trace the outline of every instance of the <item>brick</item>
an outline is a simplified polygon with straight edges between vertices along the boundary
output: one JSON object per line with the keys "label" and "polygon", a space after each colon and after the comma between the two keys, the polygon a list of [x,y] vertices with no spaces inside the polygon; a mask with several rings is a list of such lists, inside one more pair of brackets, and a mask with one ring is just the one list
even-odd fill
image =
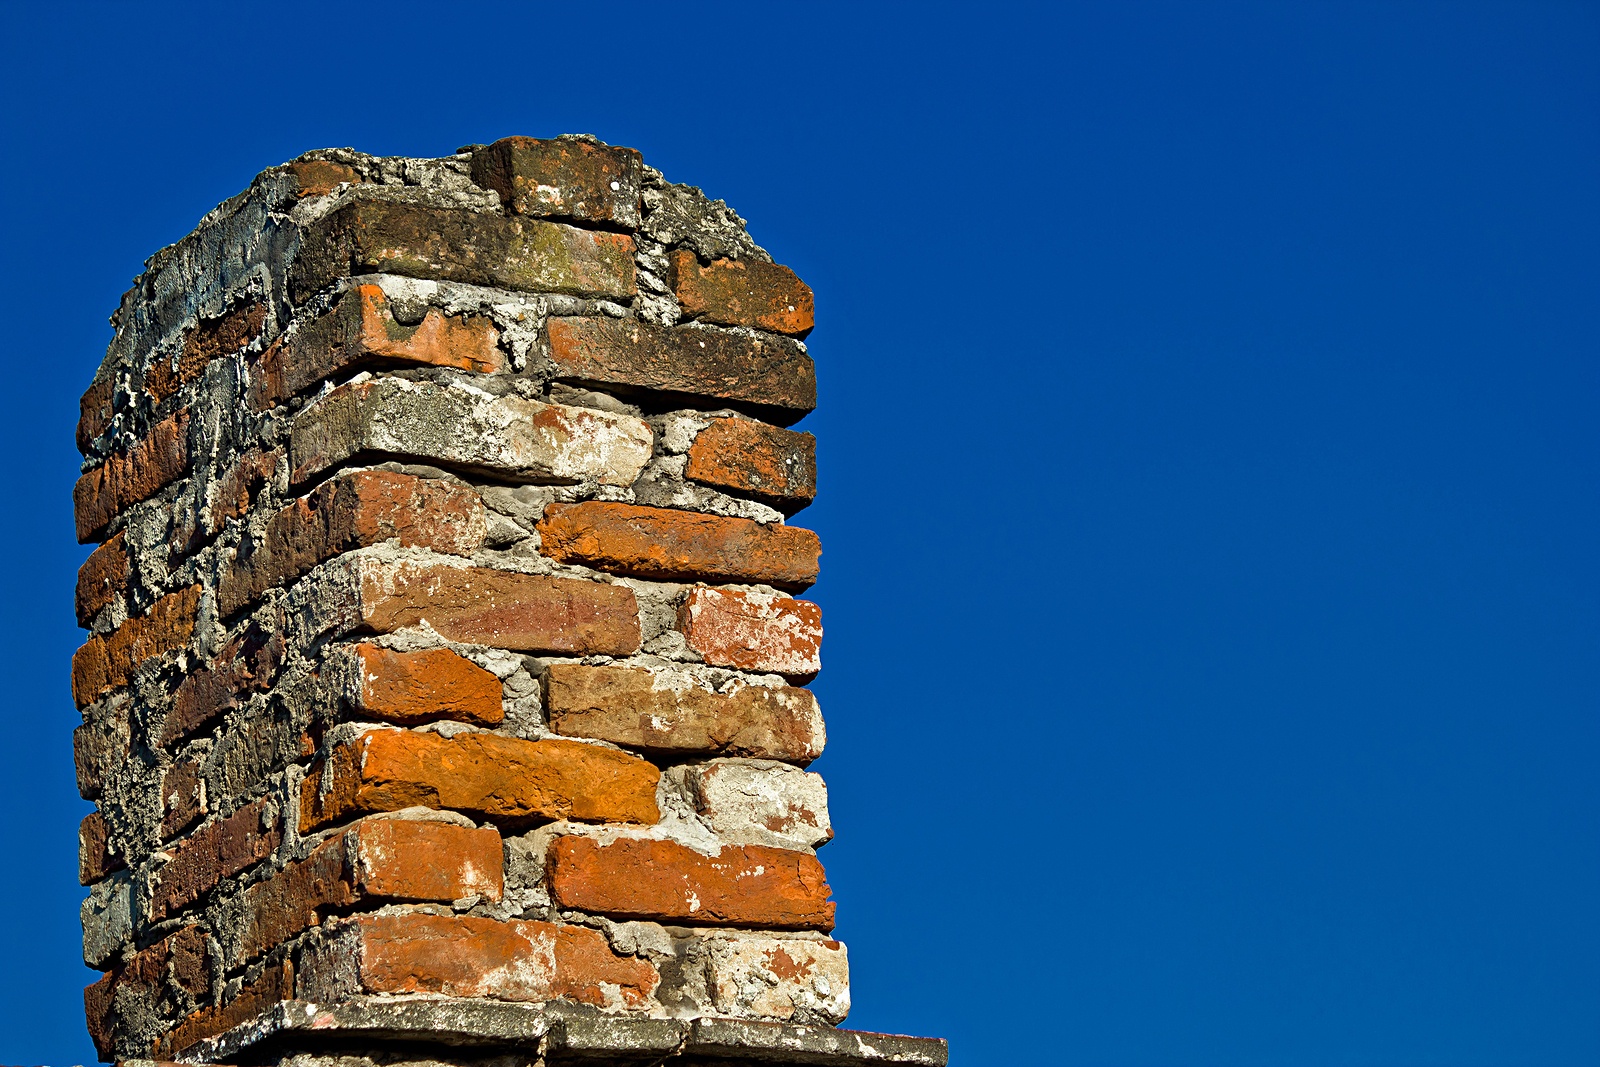
{"label": "brick", "polygon": [[620,839],[604,844],[588,838],[564,835],[551,844],[547,867],[553,901],[560,907],[618,918],[719,926],[748,926],[769,929],[813,929],[826,932],[834,926],[834,908],[821,864],[810,854],[757,846],[728,846],[711,858],[673,841]]}
{"label": "brick", "polygon": [[676,249],[671,254],[671,283],[686,316],[721,325],[752,327],[803,338],[815,326],[813,292],[788,267],[755,259],[717,259],[704,266],[692,250]]}
{"label": "brick", "polygon": [[146,615],[129,619],[109,635],[93,635],[75,654],[73,660],[73,694],[77,707],[85,707],[107,692],[127,684],[136,670],[149,661],[161,659],[187,646],[195,628],[200,601],[200,587],[196,585],[156,600]]}
{"label": "brick", "polygon": [[820,1018],[831,1025],[841,1022],[850,1008],[847,952],[841,942],[767,938],[713,939],[705,941],[708,982],[716,1011],[734,1017],[782,1020]]}
{"label": "brick", "polygon": [[84,1000],[86,1025],[101,1062],[112,1063],[116,1058],[113,1045],[114,1039],[114,997],[116,977],[114,973],[107,973],[84,989]]}
{"label": "brick", "polygon": [[747,405],[778,423],[792,423],[816,407],[815,365],[800,343],[783,337],[761,337],[697,326],[659,327],[638,320],[595,317],[553,317],[548,320],[549,350],[559,379],[625,393],[639,392],[666,394],[667,399],[687,399],[691,402],[732,402]]}
{"label": "brick", "polygon": [[260,539],[243,542],[231,567],[222,574],[218,591],[219,610],[226,616],[257,599],[268,589],[299,577],[317,564],[343,552],[395,540],[403,547],[421,547],[464,556],[482,545],[487,529],[487,515],[476,493],[452,482],[370,469],[343,475],[320,485],[313,492],[283,508],[270,519]]}
{"label": "brick", "polygon": [[634,230],[641,224],[640,203],[643,162],[638,151],[571,139],[543,140],[513,135],[474,151],[470,171],[475,184],[496,191],[509,211],[518,215],[539,216],[616,224]]}
{"label": "brick", "polygon": [[697,753],[761,758],[806,763],[820,755],[826,742],[823,722],[814,697],[804,689],[745,686],[728,693],[717,693],[636,668],[550,664],[545,675],[545,704],[550,728],[561,735],[593,738],[653,753]]}
{"label": "brick", "polygon": [[275,476],[280,453],[274,450],[249,449],[215,483],[210,501],[205,529],[212,537],[222,530],[227,520],[241,518],[249,511],[263,490]]}
{"label": "brick", "polygon": [[110,874],[125,867],[127,862],[111,840],[108,825],[99,811],[88,814],[81,822],[79,830],[79,854],[80,884],[87,886],[100,881]]}
{"label": "brick", "polygon": [[536,921],[497,921],[490,918],[413,913],[356,917],[332,924],[303,964],[299,994],[304,999],[331,1000],[361,994],[427,994],[521,1002],[571,1001],[608,1009],[643,1009],[653,1007],[652,995],[660,982],[658,972],[646,960],[616,955],[601,932],[589,928]]}
{"label": "brick", "polygon": [[74,505],[77,534],[80,544],[96,540],[126,508],[151,496],[186,473],[189,461],[188,440],[188,412],[184,409],[153,426],[147,436],[127,451],[111,456],[104,463],[81,476],[74,488]]}
{"label": "brick", "polygon": [[702,588],[692,589],[680,610],[678,623],[689,647],[700,653],[707,664],[743,670],[776,673],[794,677],[809,677],[821,670],[820,649],[823,634],[820,607],[814,603],[753,590]]}
{"label": "brick", "polygon": [[758,844],[798,850],[818,847],[833,838],[825,785],[821,776],[786,764],[741,759],[720,759],[679,770],[697,814],[722,839],[735,844]]}
{"label": "brick", "polygon": [[655,823],[660,818],[655,797],[660,772],[639,757],[594,745],[557,739],[533,741],[486,732],[467,732],[448,738],[438,734],[379,729],[338,746],[309,772],[302,786],[300,828],[303,833],[355,815],[421,806],[453,810],[508,826],[562,819],[597,822]]}
{"label": "brick", "polygon": [[282,824],[266,801],[257,801],[222,819],[208,823],[171,850],[171,859],[154,875],[147,920],[157,923],[189,906],[224,880],[240,873],[269,856],[282,841]]}
{"label": "brick", "polygon": [[297,199],[325,195],[344,183],[357,184],[362,182],[362,177],[351,167],[331,160],[295,160],[285,166],[287,170],[297,183]]}
{"label": "brick", "polygon": [[228,711],[240,706],[251,692],[263,692],[269,689],[283,663],[285,650],[281,627],[269,630],[258,620],[252,620],[241,632],[231,639],[217,655],[211,667],[188,673],[180,683],[162,719],[157,739],[161,747],[167,747],[212,725]]}
{"label": "brick", "polygon": [[361,567],[358,606],[360,624],[373,632],[388,633],[426,623],[447,640],[526,652],[628,655],[638,650],[640,639],[637,600],[626,586],[524,574],[488,568],[403,563],[383,564],[371,562]]}
{"label": "brick", "polygon": [[86,800],[96,800],[101,796],[108,778],[127,759],[129,740],[128,724],[122,712],[94,719],[75,728],[73,738],[75,772],[80,795]]}
{"label": "brick", "polygon": [[[240,992],[224,1004],[206,1007],[189,1015],[158,1041],[155,1050],[155,1055],[172,1056],[181,1053],[198,1041],[221,1034],[260,1015],[278,1002],[293,999],[293,967],[285,960],[271,963],[252,981],[244,985]],[[110,1058],[102,1054],[102,1059]]]}
{"label": "brick", "polygon": [[300,482],[352,458],[370,456],[418,459],[467,470],[488,472],[513,481],[631,485],[650,457],[654,439],[647,423],[632,416],[530,400],[513,394],[493,395],[457,382],[446,385],[392,378],[343,385],[315,403],[296,419],[291,432],[292,481]]}
{"label": "brick", "polygon": [[78,572],[75,600],[77,616],[80,626],[87,627],[101,610],[123,594],[127,587],[129,575],[129,558],[125,548],[124,534],[120,532],[92,552]]}
{"label": "brick", "polygon": [[198,823],[206,814],[208,807],[204,784],[203,767],[197,758],[178,762],[167,769],[162,776],[161,795],[163,816],[160,828],[163,840],[168,840],[186,831]]}
{"label": "brick", "polygon": [[503,886],[501,839],[491,828],[470,828],[448,823],[399,819],[368,819],[321,844],[310,855],[246,890],[241,900],[243,923],[226,950],[232,962],[247,961],[318,923],[332,909],[347,908],[363,902],[449,902],[476,895],[495,902],[501,898]]}
{"label": "brick", "polygon": [[576,504],[550,504],[536,528],[541,538],[540,552],[561,562],[582,564],[606,571],[634,577],[675,581],[724,581],[758,583],[798,591],[816,582],[821,548],[816,533],[806,529],[688,511],[593,501]]}
{"label": "brick", "polygon": [[122,871],[94,885],[80,907],[80,919],[83,930],[83,958],[86,965],[96,969],[110,969],[112,962],[133,937],[132,905],[132,872]]}
{"label": "brick", "polygon": [[485,726],[494,726],[503,721],[502,685],[497,676],[446,648],[401,652],[363,643],[351,650],[360,671],[352,701],[354,711],[362,717],[415,726],[443,718]]}
{"label": "brick", "polygon": [[415,203],[362,199],[348,202],[308,224],[302,232],[301,250],[290,271],[290,296],[298,304],[336,280],[349,274],[384,273],[529,291],[629,300],[636,292],[634,241],[626,234],[592,231],[542,220]]}
{"label": "brick", "polygon": [[697,435],[689,451],[685,474],[691,479],[713,487],[744,493],[790,514],[812,503],[816,493],[815,436],[744,419],[718,418]]}
{"label": "brick", "polygon": [[186,333],[181,347],[175,358],[158,358],[146,371],[144,382],[146,391],[157,404],[179,391],[184,385],[198,378],[212,360],[242,350],[261,336],[265,323],[266,306],[257,300],[236,304],[217,318],[200,321]]}
{"label": "brick", "polygon": [[102,1060],[110,1061],[115,1044],[114,1024],[118,1013],[117,1001],[131,996],[149,1002],[161,996],[165,987],[185,993],[191,998],[208,996],[212,987],[204,930],[195,926],[186,926],[134,955],[127,963],[108,974],[85,991],[85,1011],[90,1033]]}
{"label": "brick", "polygon": [[114,416],[115,380],[108,377],[98,377],[80,399],[80,418],[77,425],[76,442],[81,453],[87,454],[91,445],[110,427]]}
{"label": "brick", "polygon": [[439,366],[488,373],[506,370],[505,356],[498,347],[499,333],[489,316],[445,313],[430,307],[419,324],[399,324],[380,285],[362,284],[342,294],[333,309],[265,352],[250,384],[251,405],[261,411],[334,376],[370,366]]}

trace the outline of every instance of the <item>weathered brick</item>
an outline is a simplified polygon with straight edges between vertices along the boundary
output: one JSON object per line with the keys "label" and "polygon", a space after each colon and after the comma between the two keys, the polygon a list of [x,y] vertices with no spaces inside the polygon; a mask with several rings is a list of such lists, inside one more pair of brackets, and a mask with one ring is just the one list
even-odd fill
{"label": "weathered brick", "polygon": [[448,902],[475,895],[497,902],[503,892],[502,849],[498,833],[491,828],[470,828],[448,823],[400,819],[366,819],[318,846],[309,856],[289,865],[269,879],[247,888],[242,899],[243,925],[225,947],[232,962],[247,961],[317,923],[330,909],[347,908],[362,902]]}
{"label": "weathered brick", "polygon": [[83,930],[83,960],[89,967],[104,970],[109,969],[133,935],[132,905],[132,871],[122,871],[94,885],[80,907],[80,919]]}
{"label": "weathered brick", "polygon": [[626,586],[518,573],[489,568],[364,561],[360,572],[359,623],[373,632],[386,633],[426,623],[447,640],[487,645],[512,651],[626,655],[637,651],[640,641],[637,600]]}
{"label": "weathered brick", "polygon": [[812,360],[799,342],[784,337],[760,337],[699,326],[659,327],[638,320],[595,317],[553,317],[547,321],[550,353],[560,379],[626,393],[641,391],[697,401],[731,402],[747,405],[780,423],[789,424],[814,409],[816,402],[815,370]]}
{"label": "weathered brick", "polygon": [[80,452],[87,453],[92,443],[110,427],[114,414],[115,379],[108,377],[97,377],[80,399],[80,418],[77,425],[76,442]]}
{"label": "weathered brick", "polygon": [[475,184],[496,191],[513,214],[613,223],[632,229],[639,228],[642,158],[636,150],[571,139],[542,140],[514,135],[474,151],[470,170]]}
{"label": "weathered brick", "polygon": [[265,323],[265,305],[258,301],[247,301],[235,305],[216,318],[200,321],[186,332],[182,345],[175,357],[160,358],[147,369],[144,380],[145,390],[158,404],[201,375],[208,364],[214,359],[240,351],[261,336]]}
{"label": "weathered brick", "polygon": [[542,553],[559,561],[582,564],[633,577],[679,581],[724,581],[760,583],[798,591],[816,582],[821,545],[815,533],[807,529],[687,511],[594,501],[548,505],[537,527]]}
{"label": "weathered brick", "polygon": [[830,1025],[841,1022],[850,1009],[847,952],[841,942],[768,938],[712,938],[705,941],[708,980],[717,1012],[736,1017],[790,1020],[798,1014],[807,1020],[819,1017]]}
{"label": "weathered brick", "polygon": [[504,718],[501,681],[492,673],[446,648],[399,652],[363,642],[350,651],[360,672],[352,698],[353,710],[362,717],[415,726],[443,718],[487,726],[499,724]]}
{"label": "weathered brick", "polygon": [[753,327],[803,338],[815,326],[813,292],[788,267],[755,259],[717,259],[703,266],[693,251],[678,248],[671,253],[672,286],[686,315],[720,325]]}
{"label": "weathered brick", "polygon": [[229,616],[270,589],[300,576],[317,564],[340,553],[394,539],[403,547],[422,547],[464,556],[482,545],[487,528],[487,515],[476,493],[455,483],[378,470],[348,473],[320,485],[310,494],[286,506],[270,519],[260,540],[247,539],[218,585],[219,611]]}
{"label": "weathered brick", "polygon": [[545,403],[511,394],[493,395],[455,381],[446,385],[390,377],[343,385],[315,403],[296,419],[291,434],[292,480],[299,482],[355,457],[375,456],[419,459],[473,471],[485,471],[516,481],[575,483],[589,481],[618,486],[631,485],[652,454],[652,430],[639,418],[592,409]]}
{"label": "weathered brick", "polygon": [[73,736],[75,770],[80,796],[87,800],[99,799],[110,774],[128,757],[129,733],[125,709],[115,709],[111,713],[98,717],[75,728]]}
{"label": "weathered brick", "polygon": [[550,664],[545,675],[545,705],[551,730],[563,735],[593,738],[655,753],[697,753],[765,758],[805,764],[820,755],[826,742],[823,722],[814,697],[806,689],[745,686],[728,693],[714,693],[689,682],[635,668]]}
{"label": "weathered brick", "polygon": [[102,1060],[111,1061],[115,1043],[114,1027],[118,999],[133,997],[148,1001],[160,996],[164,986],[187,993],[190,998],[207,996],[211,990],[211,976],[206,954],[206,938],[203,929],[187,925],[136,954],[122,965],[85,990],[85,1011],[90,1033]]}
{"label": "weathered brick", "polygon": [[267,691],[275,679],[284,659],[285,647],[280,625],[271,629],[264,628],[259,620],[252,620],[243,630],[231,639],[217,655],[211,667],[188,673],[180,683],[161,721],[157,743],[165,747],[194,734],[216,722],[224,713],[240,705],[249,693]]}
{"label": "weathered brick", "polygon": [[268,408],[333,376],[364,367],[418,365],[448,367],[487,373],[506,369],[505,357],[498,346],[499,332],[487,315],[447,315],[437,308],[429,308],[420,323],[408,326],[397,321],[381,286],[364,283],[342,294],[334,308],[290,337],[271,346],[263,355],[250,386],[251,403],[257,410]]}
{"label": "weathered brick", "polygon": [[98,810],[86,816],[80,823],[79,834],[79,854],[80,884],[86,886],[98,882],[115,871],[125,867],[127,862],[111,840],[107,822]]}
{"label": "weathered brick", "polygon": [[228,519],[241,518],[249,511],[262,491],[274,478],[280,453],[274,450],[249,449],[215,482],[209,506],[205,530],[213,536],[221,531]]}
{"label": "weathered brick", "polygon": [[[188,1016],[158,1041],[154,1054],[162,1056],[175,1056],[200,1040],[221,1034],[262,1014],[274,1004],[292,998],[294,994],[293,970],[288,960],[271,963],[253,980],[244,985],[240,992],[223,1004],[208,1006]],[[102,1059],[110,1058],[102,1053]]]}
{"label": "weathered brick", "polygon": [[597,929],[535,921],[497,921],[490,918],[413,913],[376,916],[361,915],[330,925],[303,960],[298,992],[303,999],[328,1000],[362,994],[435,994],[525,1002],[567,1000],[609,1009],[649,1009],[660,976],[647,961],[617,955]]}
{"label": "weathered brick", "polygon": [[728,846],[711,858],[675,842],[620,838],[607,844],[577,836],[561,836],[551,844],[547,871],[553,900],[561,907],[618,918],[720,926],[746,926],[770,929],[833,929],[834,908],[821,864],[810,854],[758,846]]}
{"label": "weathered brick", "polygon": [[459,208],[361,198],[342,205],[308,225],[303,232],[301,250],[290,272],[290,295],[298,303],[338,279],[351,274],[386,273],[531,291],[628,300],[636,291],[633,238],[624,234],[594,231],[546,221]]}
{"label": "weathered brick", "polygon": [[240,873],[270,855],[282,841],[282,822],[266,801],[257,801],[222,819],[208,823],[171,850],[171,858],[154,876],[148,911],[148,921],[158,922],[186,908],[225,879]]}
{"label": "weathered brick", "polygon": [[691,591],[679,611],[679,626],[689,647],[700,653],[706,663],[724,667],[802,677],[813,676],[821,669],[820,648],[823,634],[820,607],[814,603],[754,590],[737,590],[699,587]]}
{"label": "weathered brick", "polygon": [[161,789],[163,816],[160,828],[163,840],[168,840],[186,831],[198,823],[209,810],[205,791],[203,767],[198,759],[185,759],[175,763],[163,773]]}
{"label": "weathered brick", "polygon": [[329,160],[309,159],[290,162],[285,167],[298,184],[297,199],[325,195],[344,183],[357,184],[362,183],[362,178],[352,167]]}
{"label": "weathered brick", "polygon": [[99,466],[82,475],[74,487],[74,505],[77,534],[80,544],[98,539],[121,512],[133,504],[148,498],[187,472],[189,460],[188,441],[188,411],[183,409],[152,427],[147,436],[127,451],[112,456]]}
{"label": "weathered brick", "polygon": [[696,436],[690,449],[685,473],[690,479],[722,489],[744,493],[791,514],[813,502],[816,491],[815,437],[811,434],[787,430],[744,419],[724,418],[715,420]]}
{"label": "weathered brick", "polygon": [[129,619],[109,635],[93,635],[75,654],[73,660],[73,694],[77,707],[85,707],[107,692],[126,684],[140,666],[186,647],[194,631],[200,602],[200,586],[192,586],[157,600],[146,615]]}
{"label": "weathered brick", "polygon": [[87,627],[99,611],[125,592],[129,576],[129,558],[125,548],[124,534],[120,532],[92,552],[78,572],[75,601],[77,616],[80,625]]}
{"label": "weathered brick", "polygon": [[833,838],[828,808],[826,787],[820,775],[780,763],[743,759],[719,759],[678,769],[698,816],[724,840],[736,844],[759,844],[792,849],[816,848]]}
{"label": "weathered brick", "polygon": [[660,772],[640,758],[595,745],[557,739],[533,741],[486,732],[467,732],[448,738],[438,734],[379,729],[338,746],[309,772],[302,786],[300,828],[303,833],[355,815],[421,806],[454,810],[509,826],[560,819],[600,822],[654,823],[660,818],[655,797]]}

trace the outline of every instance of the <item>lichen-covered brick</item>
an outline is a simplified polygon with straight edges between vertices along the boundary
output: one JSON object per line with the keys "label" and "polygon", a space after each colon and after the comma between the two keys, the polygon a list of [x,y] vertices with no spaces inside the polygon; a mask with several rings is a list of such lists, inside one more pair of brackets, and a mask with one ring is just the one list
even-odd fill
{"label": "lichen-covered brick", "polygon": [[642,160],[637,150],[610,146],[576,138],[538,139],[513,135],[474,151],[470,170],[475,183],[498,193],[508,210],[515,214],[608,223],[634,228],[639,227]]}

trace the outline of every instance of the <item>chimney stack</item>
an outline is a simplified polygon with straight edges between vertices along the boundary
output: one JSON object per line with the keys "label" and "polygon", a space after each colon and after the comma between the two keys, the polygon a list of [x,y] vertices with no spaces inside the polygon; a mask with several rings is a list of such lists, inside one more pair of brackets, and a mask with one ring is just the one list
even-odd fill
{"label": "chimney stack", "polygon": [[96,807],[79,831],[85,960],[105,975],[84,992],[88,1024],[102,1059],[243,1063],[480,1062],[514,1053],[525,1064],[945,1064],[944,1042],[838,1030],[850,1007],[847,958],[817,850],[832,837],[824,782],[806,768],[825,748],[823,715],[806,685],[820,669],[821,611],[799,596],[818,578],[818,537],[787,520],[815,497],[814,437],[790,427],[815,407],[811,291],[752,241],[732,209],[647,167],[637,152],[582,137],[508,138],[440,159],[383,158],[329,149],[268,170],[149,262],[113,317],[115,338],[83,401],[77,439],[86,463],[73,495],[79,541],[98,545],[78,575],[76,613],[90,636],[73,660],[78,785]]}

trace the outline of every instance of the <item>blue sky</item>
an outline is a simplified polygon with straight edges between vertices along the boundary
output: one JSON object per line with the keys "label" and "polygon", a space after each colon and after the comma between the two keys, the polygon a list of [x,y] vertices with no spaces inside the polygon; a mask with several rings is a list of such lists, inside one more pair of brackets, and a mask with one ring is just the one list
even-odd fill
{"label": "blue sky", "polygon": [[4,233],[0,286],[7,487],[0,645],[10,723],[0,824],[0,1059],[12,1064],[93,1062],[81,1020],[74,826],[83,813],[71,769],[74,543],[70,512],[76,407],[110,336],[106,319],[144,259],[265,168],[315,146],[428,156],[513,133],[593,132],[736,207],[760,242],[815,287],[820,501],[796,520],[823,534],[827,756],[837,839],[824,852],[853,969],[854,1027],[949,1036],[959,1065],[1570,1065],[1600,1063],[1600,573],[1594,539],[1600,514],[1600,7],[1577,4],[1146,3],[929,5],[380,5],[8,5],[0,13]]}

